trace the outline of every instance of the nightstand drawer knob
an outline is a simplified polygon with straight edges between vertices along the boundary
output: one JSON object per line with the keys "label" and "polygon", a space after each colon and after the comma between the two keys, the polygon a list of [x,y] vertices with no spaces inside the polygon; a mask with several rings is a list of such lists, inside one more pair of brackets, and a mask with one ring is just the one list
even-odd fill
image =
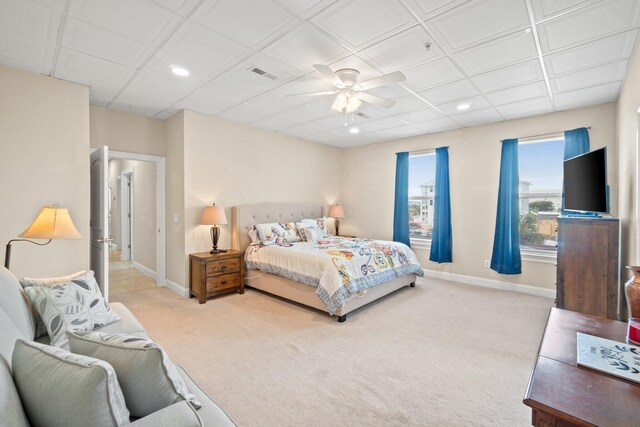
{"label": "nightstand drawer knob", "polygon": [[229,283],[225,280],[226,281],[222,281],[221,284],[222,285]]}
{"label": "nightstand drawer knob", "polygon": [[225,269],[229,266],[224,265],[219,268],[224,269]]}

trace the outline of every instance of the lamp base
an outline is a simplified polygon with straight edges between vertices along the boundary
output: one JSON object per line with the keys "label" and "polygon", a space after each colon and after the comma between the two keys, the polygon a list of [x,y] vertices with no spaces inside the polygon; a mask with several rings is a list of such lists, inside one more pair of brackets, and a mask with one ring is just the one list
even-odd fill
{"label": "lamp base", "polygon": [[211,254],[214,254],[225,253],[228,251],[225,249],[219,249],[215,248],[208,252]]}

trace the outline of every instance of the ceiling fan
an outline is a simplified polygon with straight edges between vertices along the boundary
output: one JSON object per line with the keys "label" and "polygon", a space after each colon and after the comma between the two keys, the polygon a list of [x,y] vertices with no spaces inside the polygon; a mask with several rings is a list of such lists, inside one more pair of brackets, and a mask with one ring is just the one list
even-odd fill
{"label": "ceiling fan", "polygon": [[340,69],[334,72],[329,66],[321,64],[312,65],[317,71],[321,73],[325,80],[336,86],[336,90],[331,91],[300,94],[296,96],[317,96],[337,94],[331,109],[337,112],[348,113],[354,112],[361,106],[363,101],[380,107],[389,108],[395,105],[395,101],[379,97],[365,92],[368,90],[401,82],[406,80],[405,74],[398,71],[375,78],[359,83],[358,81],[360,74],[359,70],[348,68]]}

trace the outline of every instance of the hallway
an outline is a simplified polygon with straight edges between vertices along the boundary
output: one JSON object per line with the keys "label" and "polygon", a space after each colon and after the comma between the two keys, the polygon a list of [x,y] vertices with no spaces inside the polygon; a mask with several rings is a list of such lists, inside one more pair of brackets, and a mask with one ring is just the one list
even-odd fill
{"label": "hallway", "polygon": [[154,280],[144,275],[132,266],[132,262],[128,261],[121,261],[121,251],[111,251],[109,259],[109,302],[120,301],[120,296],[125,293],[133,292],[152,288],[156,288],[156,284]]}

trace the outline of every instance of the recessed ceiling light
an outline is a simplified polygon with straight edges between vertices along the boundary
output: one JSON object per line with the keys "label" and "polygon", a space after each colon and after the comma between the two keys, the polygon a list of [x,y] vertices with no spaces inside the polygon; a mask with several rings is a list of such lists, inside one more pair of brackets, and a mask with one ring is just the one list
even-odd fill
{"label": "recessed ceiling light", "polygon": [[459,104],[456,108],[461,111],[469,109],[471,105],[467,103],[462,103],[464,104]]}
{"label": "recessed ceiling light", "polygon": [[360,130],[358,127],[354,126],[350,128],[349,131],[352,134],[357,134],[361,131]]}
{"label": "recessed ceiling light", "polygon": [[177,75],[183,77],[189,76],[190,72],[186,69],[178,66],[172,66],[170,67],[172,72]]}

